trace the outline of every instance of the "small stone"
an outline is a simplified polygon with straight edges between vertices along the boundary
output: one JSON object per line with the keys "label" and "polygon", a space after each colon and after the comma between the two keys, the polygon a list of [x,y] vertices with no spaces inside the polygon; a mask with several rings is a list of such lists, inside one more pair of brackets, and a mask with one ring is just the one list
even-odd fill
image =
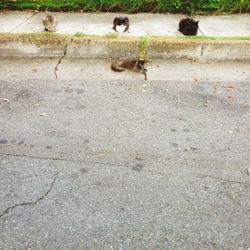
{"label": "small stone", "polygon": [[39,104],[34,104],[33,107],[39,107]]}
{"label": "small stone", "polygon": [[206,107],[208,107],[208,100],[207,100],[202,104]]}
{"label": "small stone", "polygon": [[230,130],[227,131],[228,134],[232,134],[234,132]]}
{"label": "small stone", "polygon": [[8,98],[4,98],[3,101],[4,102],[9,102],[9,99]]}
{"label": "small stone", "polygon": [[46,114],[45,113],[41,113],[40,116],[46,116]]}
{"label": "small stone", "polygon": [[247,169],[247,173],[250,177],[250,168]]}

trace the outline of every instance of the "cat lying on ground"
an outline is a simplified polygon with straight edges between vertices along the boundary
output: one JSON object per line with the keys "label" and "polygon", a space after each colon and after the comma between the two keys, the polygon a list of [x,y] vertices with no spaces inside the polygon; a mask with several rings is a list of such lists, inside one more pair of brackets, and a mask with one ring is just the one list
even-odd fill
{"label": "cat lying on ground", "polygon": [[146,74],[147,70],[145,67],[145,60],[126,58],[119,58],[118,60],[114,61],[111,65],[111,69],[114,71],[118,72],[122,72],[126,70],[132,71],[135,72],[141,72],[144,74],[145,78],[146,81],[147,79],[147,78]]}

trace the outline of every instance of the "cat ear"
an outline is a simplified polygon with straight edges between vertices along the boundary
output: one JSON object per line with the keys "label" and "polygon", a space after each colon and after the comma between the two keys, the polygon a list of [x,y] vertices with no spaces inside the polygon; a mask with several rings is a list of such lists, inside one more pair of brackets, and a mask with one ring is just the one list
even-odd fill
{"label": "cat ear", "polygon": [[117,23],[118,19],[116,16],[113,21],[114,27]]}
{"label": "cat ear", "polygon": [[198,24],[200,20],[199,20],[195,22],[197,23]]}
{"label": "cat ear", "polygon": [[129,21],[128,17],[125,17],[125,20],[127,24]]}

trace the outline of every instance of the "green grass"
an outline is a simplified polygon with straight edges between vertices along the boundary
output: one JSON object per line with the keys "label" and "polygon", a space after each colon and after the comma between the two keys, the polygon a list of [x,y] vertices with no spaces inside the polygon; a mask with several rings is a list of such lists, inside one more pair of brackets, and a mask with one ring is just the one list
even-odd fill
{"label": "green grass", "polygon": [[178,38],[191,39],[196,39],[213,40],[250,40],[250,36],[178,36]]}
{"label": "green grass", "polygon": [[105,11],[121,11],[129,13],[146,12],[155,12],[164,13],[168,12],[173,13],[201,14],[206,13],[233,13],[250,12],[250,0],[180,0],[0,0],[0,9],[31,9],[44,10],[46,9],[56,11],[88,11],[92,12]]}
{"label": "green grass", "polygon": [[147,55],[148,50],[149,36],[145,36],[141,38],[139,42],[139,53],[138,58],[144,60],[146,60],[147,62],[148,58],[148,53]]}
{"label": "green grass", "polygon": [[[139,50],[142,57],[145,58],[147,55],[147,49],[150,38],[155,39],[159,38],[160,39],[164,40],[171,39],[181,39],[198,40],[202,39],[207,40],[250,40],[250,36],[154,36],[132,37],[126,37],[124,36],[122,37],[127,39],[134,38],[139,38]],[[38,32],[20,33],[0,32],[0,36],[3,35],[11,35],[16,36],[20,35],[29,36],[48,36],[69,37],[73,36],[78,37],[92,37],[103,38],[114,39],[119,38],[119,34],[115,33],[110,33],[103,35],[87,34],[78,32],[73,35],[65,34],[61,34],[46,32]]]}
{"label": "green grass", "polygon": [[[164,40],[173,39],[179,39],[200,40],[200,39],[209,40],[250,40],[250,36],[154,36],[132,37],[126,37],[124,36],[122,37],[128,39],[133,38],[139,38],[139,48],[140,54],[144,59],[147,55],[147,50],[150,38],[155,39],[159,38],[160,39]],[[0,36],[12,35],[15,36],[21,35],[28,36],[46,36],[65,37],[69,37],[67,38],[74,37],[90,37],[114,39],[119,38],[119,34],[115,33],[110,33],[103,35],[87,34],[78,32],[73,35],[67,34],[61,34],[46,32],[38,32],[20,33],[0,32]]]}

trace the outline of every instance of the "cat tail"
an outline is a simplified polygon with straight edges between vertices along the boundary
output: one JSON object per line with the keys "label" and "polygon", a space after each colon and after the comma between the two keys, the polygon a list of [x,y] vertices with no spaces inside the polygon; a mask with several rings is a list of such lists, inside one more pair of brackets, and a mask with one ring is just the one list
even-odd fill
{"label": "cat tail", "polygon": [[203,36],[205,36],[205,35],[201,30],[199,27],[198,29]]}
{"label": "cat tail", "polygon": [[125,69],[116,65],[114,64],[116,63],[112,63],[111,65],[111,69],[114,71],[118,72],[122,72],[126,70]]}

